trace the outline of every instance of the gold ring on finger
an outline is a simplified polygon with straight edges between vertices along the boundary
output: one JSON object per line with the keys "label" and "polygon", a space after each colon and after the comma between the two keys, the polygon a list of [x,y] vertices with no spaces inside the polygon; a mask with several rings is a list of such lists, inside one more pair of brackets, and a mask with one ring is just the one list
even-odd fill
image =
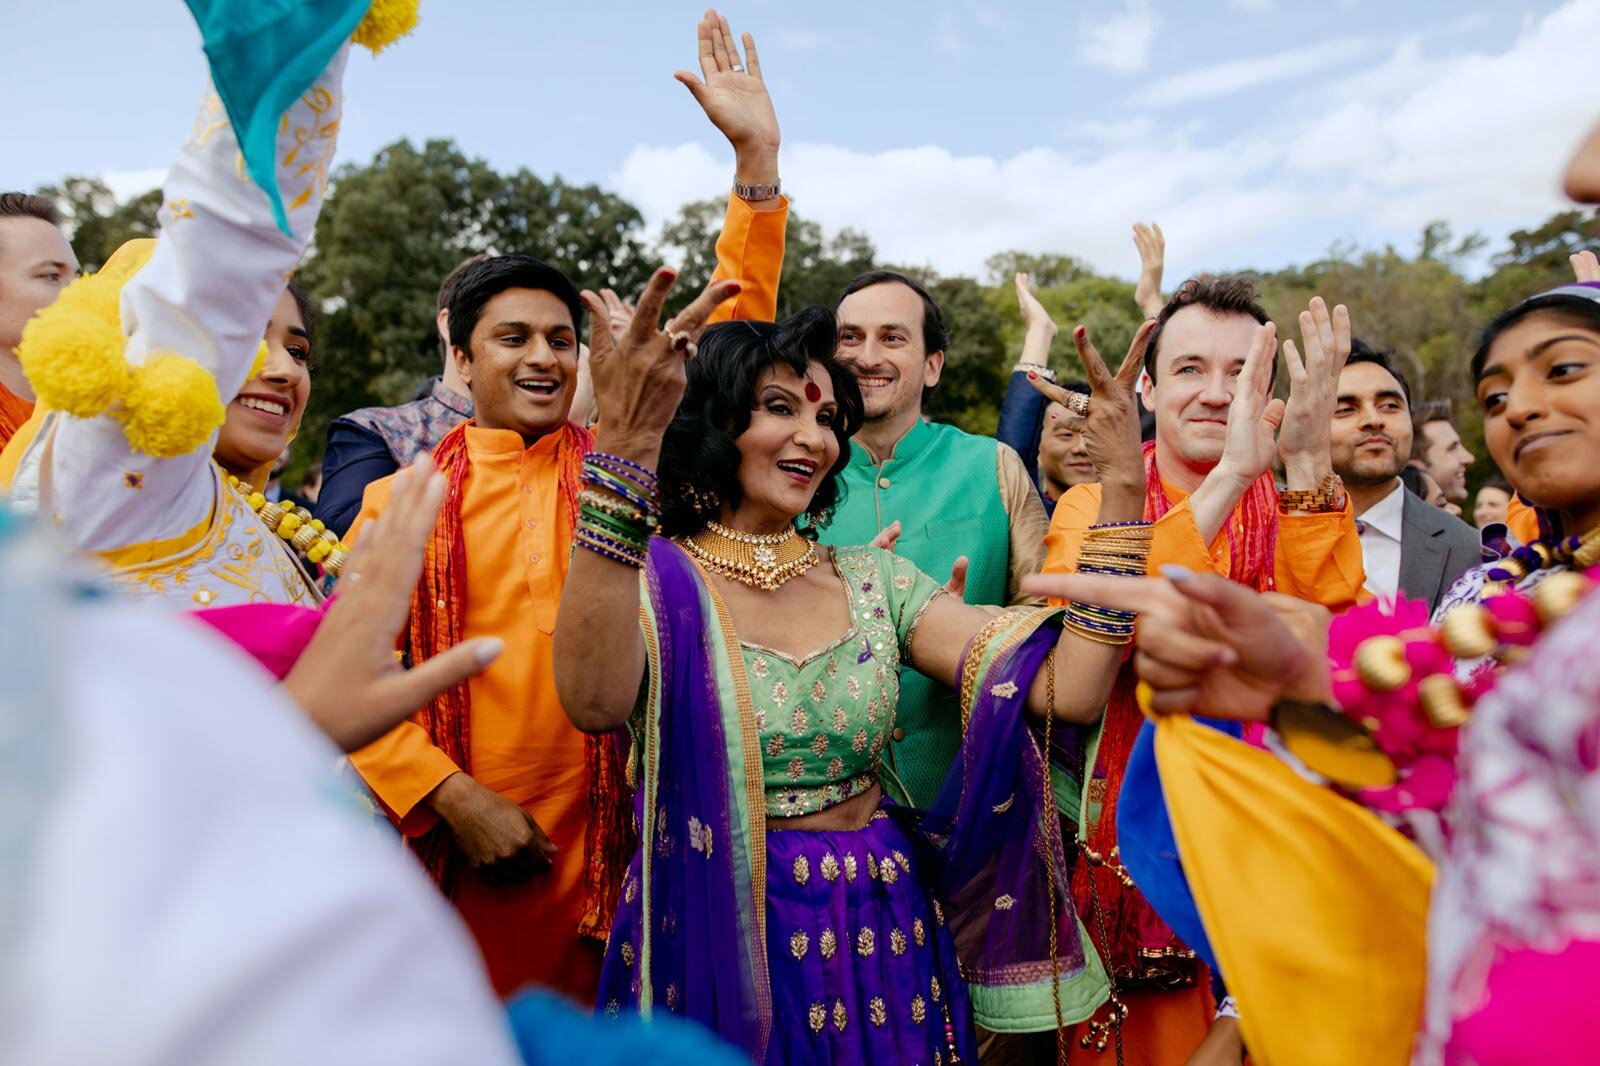
{"label": "gold ring on finger", "polygon": [[677,330],[670,333],[670,343],[674,349],[691,353],[695,346],[692,338],[689,332],[685,330]]}
{"label": "gold ring on finger", "polygon": [[1086,417],[1089,410],[1089,397],[1081,393],[1069,391],[1063,404],[1071,413],[1079,417]]}

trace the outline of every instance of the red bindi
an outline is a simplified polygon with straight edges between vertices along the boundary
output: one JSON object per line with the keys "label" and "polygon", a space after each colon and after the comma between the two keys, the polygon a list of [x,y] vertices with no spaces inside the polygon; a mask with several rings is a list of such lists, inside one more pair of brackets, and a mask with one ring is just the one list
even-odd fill
{"label": "red bindi", "polygon": [[821,391],[818,385],[813,382],[807,381],[805,388],[805,395],[807,400],[814,403],[821,399]]}

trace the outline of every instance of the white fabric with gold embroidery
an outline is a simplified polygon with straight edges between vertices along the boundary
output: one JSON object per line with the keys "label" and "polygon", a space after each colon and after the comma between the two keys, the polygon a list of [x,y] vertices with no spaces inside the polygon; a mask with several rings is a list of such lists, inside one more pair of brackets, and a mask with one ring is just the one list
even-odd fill
{"label": "white fabric with gold embroidery", "polygon": [[[244,172],[236,139],[216,92],[206,94],[193,130],[164,183],[158,243],[147,265],[123,288],[121,307],[129,363],[140,365],[153,354],[170,350],[194,360],[214,375],[220,397],[232,399],[245,382],[273,308],[304,252],[321,206],[342,109],[341,84],[348,44],[286,113],[278,138],[278,177],[294,236],[285,236],[275,224],[267,198]],[[272,601],[301,603],[316,596],[288,549],[224,483],[211,457],[216,436],[190,454],[163,460],[132,450],[119,423],[108,416],[82,420],[58,415],[25,456],[17,475],[18,486],[37,486],[38,505],[73,549],[102,555],[134,593],[173,598],[186,606]]]}

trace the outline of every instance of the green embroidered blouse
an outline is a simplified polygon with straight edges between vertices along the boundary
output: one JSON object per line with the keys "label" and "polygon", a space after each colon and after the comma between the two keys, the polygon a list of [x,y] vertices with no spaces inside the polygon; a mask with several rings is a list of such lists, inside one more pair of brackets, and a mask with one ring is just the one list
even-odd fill
{"label": "green embroidered blouse", "polygon": [[908,560],[872,547],[834,548],[835,564],[849,601],[851,624],[846,634],[802,660],[749,642],[740,642],[763,754],[766,813],[770,817],[788,817],[820,811],[868,790],[878,779],[881,756],[894,724],[902,657],[929,602],[944,589]]}

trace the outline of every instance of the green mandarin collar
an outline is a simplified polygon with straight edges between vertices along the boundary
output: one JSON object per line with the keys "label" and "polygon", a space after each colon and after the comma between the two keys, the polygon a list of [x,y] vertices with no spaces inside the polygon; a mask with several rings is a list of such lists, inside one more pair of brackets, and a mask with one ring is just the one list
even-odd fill
{"label": "green mandarin collar", "polygon": [[876,467],[892,461],[911,461],[918,457],[932,442],[935,432],[932,426],[924,419],[920,417],[895,445],[890,456],[876,460],[868,448],[858,443],[853,446],[851,464]]}

